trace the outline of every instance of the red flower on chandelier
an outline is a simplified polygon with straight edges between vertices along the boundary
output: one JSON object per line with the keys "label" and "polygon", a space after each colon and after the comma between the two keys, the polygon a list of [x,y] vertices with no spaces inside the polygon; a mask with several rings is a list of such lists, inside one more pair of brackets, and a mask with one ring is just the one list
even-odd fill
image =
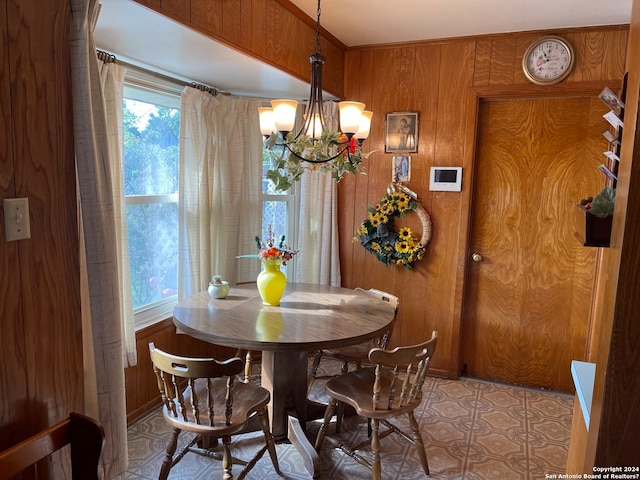
{"label": "red flower on chandelier", "polygon": [[[351,137],[345,144],[346,149],[342,152],[342,156],[346,158],[347,156],[355,154],[359,145],[357,140],[355,137]],[[345,139],[346,141],[346,137],[345,135]]]}

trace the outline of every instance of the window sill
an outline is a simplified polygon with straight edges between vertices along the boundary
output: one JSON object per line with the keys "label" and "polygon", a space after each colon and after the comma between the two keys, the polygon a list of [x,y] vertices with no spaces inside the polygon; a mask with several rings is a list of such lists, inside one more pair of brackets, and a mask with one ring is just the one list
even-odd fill
{"label": "window sill", "polygon": [[138,311],[134,312],[134,327],[136,332],[144,329],[172,317],[174,308],[177,303],[177,298],[174,298],[163,301],[149,308],[142,309]]}

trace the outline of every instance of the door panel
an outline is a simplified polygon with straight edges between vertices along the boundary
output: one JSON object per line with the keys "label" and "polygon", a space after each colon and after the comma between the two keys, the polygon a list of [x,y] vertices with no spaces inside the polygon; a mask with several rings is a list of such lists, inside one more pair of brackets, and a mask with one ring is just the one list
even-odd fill
{"label": "door panel", "polygon": [[469,376],[569,392],[573,389],[570,372],[571,360],[584,358],[597,249],[582,246],[576,237],[579,217],[576,204],[580,198],[597,193],[604,185],[604,178],[597,168],[605,157],[601,154],[608,146],[600,133],[606,126],[601,116],[606,110],[598,99],[573,98],[569,99],[537,99],[481,102],[480,109],[472,214],[471,252],[481,254],[481,261],[468,261],[463,337],[462,361]]}

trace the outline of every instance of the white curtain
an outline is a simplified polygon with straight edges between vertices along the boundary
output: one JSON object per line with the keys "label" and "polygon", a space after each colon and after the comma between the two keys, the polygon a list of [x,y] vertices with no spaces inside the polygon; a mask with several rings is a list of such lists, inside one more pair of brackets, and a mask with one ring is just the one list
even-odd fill
{"label": "white curtain", "polygon": [[117,237],[116,243],[119,279],[118,289],[120,293],[120,309],[121,327],[123,342],[123,357],[125,366],[133,366],[137,364],[136,344],[132,300],[130,269],[126,215],[126,206],[124,200],[124,188],[123,151],[124,147],[123,130],[123,90],[126,68],[114,63],[104,63],[99,61],[101,84],[105,102],[107,135],[109,150],[109,159]]}
{"label": "white curtain", "polygon": [[237,255],[256,253],[255,236],[260,235],[262,214],[260,197],[262,168],[262,147],[257,110],[262,101],[222,95],[215,96],[187,86],[182,93],[180,138],[179,207],[179,299],[207,289],[212,276],[218,274],[231,284],[246,281],[254,281],[260,270],[260,262],[249,259],[236,259]]}
{"label": "white curtain", "polygon": [[71,56],[76,166],[79,195],[80,220],[84,236],[79,243],[85,247],[80,253],[81,263],[85,267],[81,273],[84,283],[81,289],[83,312],[83,335],[85,342],[85,357],[87,361],[85,367],[86,387],[85,392],[86,413],[99,419],[105,429],[106,439],[101,458],[101,476],[106,479],[114,478],[125,471],[128,463],[124,371],[120,306],[116,224],[110,171],[109,148],[105,110],[93,33],[99,10],[98,0],[71,0]]}
{"label": "white curtain", "polygon": [[[317,172],[307,171],[302,175],[300,183],[298,231],[298,242],[296,246],[301,252],[297,257],[295,276],[295,282],[337,286],[341,286],[337,214],[338,216],[337,193],[337,185],[329,173],[323,174]],[[335,102],[325,102],[324,106],[329,128],[336,131],[338,127],[338,109]]]}

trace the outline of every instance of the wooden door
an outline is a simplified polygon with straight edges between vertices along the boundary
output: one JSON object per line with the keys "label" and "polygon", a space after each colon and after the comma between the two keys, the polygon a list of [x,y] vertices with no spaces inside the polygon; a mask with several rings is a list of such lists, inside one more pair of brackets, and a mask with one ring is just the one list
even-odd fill
{"label": "wooden door", "polygon": [[601,116],[606,110],[597,98],[567,98],[496,101],[481,101],[475,171],[470,254],[477,253],[482,257],[468,262],[467,285],[463,323],[462,371],[470,376],[567,392],[573,391],[570,369],[571,360],[584,359],[597,249],[582,246],[576,237],[579,217],[576,205],[579,199],[599,192],[604,184],[604,177],[596,167],[606,159],[602,153],[608,146],[601,133],[607,126]]}

